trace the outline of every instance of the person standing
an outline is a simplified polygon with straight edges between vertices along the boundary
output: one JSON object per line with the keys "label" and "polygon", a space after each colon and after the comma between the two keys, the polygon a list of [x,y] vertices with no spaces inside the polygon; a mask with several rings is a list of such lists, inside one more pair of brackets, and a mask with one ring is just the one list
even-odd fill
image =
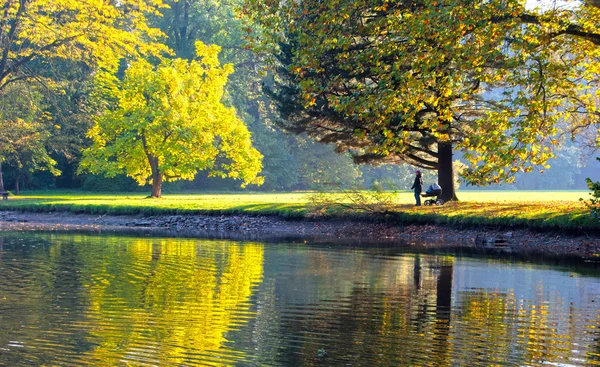
{"label": "person standing", "polygon": [[420,195],[422,191],[423,182],[422,177],[421,171],[417,169],[415,178],[414,183],[411,188],[412,189],[414,190],[414,194],[416,201],[416,206],[421,206],[421,200]]}

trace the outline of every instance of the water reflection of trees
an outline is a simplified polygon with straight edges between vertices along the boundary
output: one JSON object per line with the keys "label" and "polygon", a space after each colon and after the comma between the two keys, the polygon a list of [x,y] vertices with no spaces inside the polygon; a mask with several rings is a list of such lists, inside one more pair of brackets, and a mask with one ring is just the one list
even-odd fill
{"label": "water reflection of trees", "polygon": [[[321,251],[314,251],[306,268],[313,269],[314,280],[304,273],[304,267],[298,266],[296,272],[299,281],[285,289],[280,285],[272,290],[282,304],[271,308],[272,319],[278,320],[279,329],[276,335],[283,336],[283,340],[272,341],[269,360],[276,354],[278,365],[343,365],[386,366],[391,365],[414,366],[480,366],[562,364],[569,365],[599,365],[597,355],[585,351],[593,347],[594,340],[600,340],[594,333],[596,322],[588,319],[590,314],[600,318],[600,310],[565,307],[559,293],[553,293],[549,301],[541,288],[537,290],[538,296],[533,299],[518,299],[512,291],[488,289],[453,289],[454,261],[452,257],[439,257],[424,255],[415,255],[377,260],[367,256],[347,257],[344,264],[339,264]],[[318,297],[308,294],[311,286],[318,287]],[[307,294],[295,295],[289,294],[289,288]],[[300,299],[314,300],[303,304]]]}
{"label": "water reflection of trees", "polygon": [[[330,264],[319,259],[310,265],[323,264],[328,270],[313,270],[319,274],[338,273],[336,278],[331,278],[329,292],[320,289],[321,300],[307,305],[296,304],[288,305],[285,314],[276,317],[281,320],[280,333],[287,336],[285,342],[278,351],[279,365],[363,365],[367,366],[412,365],[449,365],[449,354],[443,352],[449,345],[452,275],[452,258],[414,256],[373,262],[372,258],[362,257],[353,258],[344,264]],[[320,253],[312,257],[321,257]]]}
{"label": "water reflection of trees", "polygon": [[[38,250],[25,255],[24,263],[36,263],[35,266],[17,265],[18,275],[11,277],[0,270],[2,289],[22,289],[0,304],[2,327],[0,334],[0,347],[18,339],[30,345],[32,360],[48,363],[66,358],[72,363],[98,366],[137,365],[147,363],[158,365],[204,364],[227,365],[244,358],[243,353],[226,349],[227,335],[241,326],[251,317],[250,296],[263,275],[263,246],[256,244],[239,245],[227,242],[143,239],[134,240],[116,237],[54,236],[49,243],[38,245]],[[6,362],[6,354],[1,361]]]}
{"label": "water reflection of trees", "polygon": [[[65,354],[74,354],[92,346],[86,339],[87,330],[73,327],[83,321],[85,317],[80,310],[86,305],[83,289],[80,254],[76,247],[59,245],[51,247],[47,239],[35,238],[10,238],[6,240],[0,236],[3,245],[0,254],[0,339],[0,362],[10,366],[22,365],[26,355],[31,364],[43,364],[54,359],[58,350]],[[60,315],[70,315],[67,321]]]}
{"label": "water reflection of trees", "polygon": [[[201,243],[197,245],[167,240],[147,242],[142,240],[131,245],[133,262],[118,265],[122,269],[129,269],[127,273],[121,271],[114,273],[110,270],[119,258],[111,254],[98,263],[101,267],[95,274],[103,273],[102,279],[110,279],[110,282],[96,281],[90,286],[91,307],[89,311],[103,319],[101,323],[110,318],[109,326],[117,330],[95,330],[91,333],[100,344],[91,353],[92,358],[109,366],[123,360],[136,360],[140,354],[147,360],[178,365],[192,361],[212,360],[216,364],[231,362],[243,357],[236,353],[222,349],[227,332],[235,329],[245,322],[243,312],[250,308],[249,299],[253,286],[262,279],[263,246],[249,244],[238,246],[227,243]],[[135,302],[139,305],[122,316],[123,320],[115,320],[115,314],[120,314],[124,304]],[[145,282],[128,282],[129,274]],[[122,291],[123,285],[131,284],[125,295]]]}

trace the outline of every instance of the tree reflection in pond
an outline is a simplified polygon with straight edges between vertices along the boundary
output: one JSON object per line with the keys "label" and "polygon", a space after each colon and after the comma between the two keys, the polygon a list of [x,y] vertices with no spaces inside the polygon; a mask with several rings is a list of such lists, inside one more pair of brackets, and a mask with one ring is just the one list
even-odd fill
{"label": "tree reflection in pond", "polygon": [[[0,316],[8,313],[11,317],[2,317],[3,328],[0,332],[0,345],[10,345],[13,340],[27,340],[31,347],[32,358],[42,362],[60,359],[64,353],[81,365],[116,366],[128,361],[134,365],[145,363],[164,365],[203,364],[212,361],[226,365],[243,358],[245,353],[224,348],[227,333],[242,326],[252,314],[249,299],[255,286],[263,279],[263,246],[256,244],[239,245],[231,242],[218,242],[152,239],[102,238],[102,246],[84,236],[56,236],[51,238],[52,246],[46,246],[37,238],[35,247],[47,254],[28,249],[34,253],[27,256],[21,248],[9,249],[11,256],[16,256],[14,250],[24,257],[16,268],[20,269],[18,275],[7,279],[6,274],[16,274],[12,269],[8,272],[0,270],[2,280],[0,287],[4,290],[9,286],[16,291],[8,300],[0,304]],[[47,263],[39,267],[33,266],[47,256]],[[28,289],[27,293],[19,292],[17,288]],[[14,323],[8,328],[6,321]],[[16,364],[20,357],[14,356]],[[32,287],[41,292],[32,292]]]}
{"label": "tree reflection in pond", "polygon": [[[90,285],[91,314],[102,319],[103,329],[92,331],[92,335],[99,345],[92,352],[92,359],[111,367],[118,361],[138,359],[138,351],[143,351],[143,360],[181,365],[195,359],[220,361],[220,363],[231,363],[240,358],[240,353],[220,350],[226,339],[227,332],[240,326],[243,322],[237,319],[235,313],[250,309],[249,299],[253,286],[262,279],[263,246],[247,244],[243,247],[225,243],[204,243],[200,245],[193,245],[180,241],[156,240],[151,243],[141,240],[130,245],[128,256],[109,254],[93,272],[96,276],[103,274]],[[141,282],[128,282],[129,276],[145,280]],[[128,316],[122,314],[122,307],[130,307]],[[117,264],[111,263],[115,258],[126,262]],[[125,273],[111,269],[128,269]],[[122,315],[124,319],[117,319],[115,315]]]}
{"label": "tree reflection in pond", "polygon": [[[281,321],[277,334],[284,339],[279,344],[277,365],[363,365],[367,366],[424,365],[450,365],[450,355],[444,350],[450,347],[450,317],[452,289],[453,257],[409,256],[382,261],[374,260],[368,256],[352,257],[339,261],[336,256],[309,250],[310,265],[298,264],[295,278],[286,280],[286,289],[276,290],[280,304],[285,302],[285,312],[270,317]],[[307,268],[320,275],[331,275],[328,280],[303,273]],[[319,299],[306,304],[306,300],[314,299],[309,290],[319,288]],[[328,286],[320,288],[313,282],[328,281]]]}
{"label": "tree reflection in pond", "polygon": [[[600,283],[597,278],[578,281],[567,273],[527,265],[520,267],[511,264],[469,260],[457,260],[453,256],[405,255],[394,257],[349,256],[342,258],[327,251],[306,249],[304,262],[287,253],[288,258],[278,260],[288,265],[284,280],[276,281],[268,296],[261,292],[259,302],[276,299],[279,304],[271,306],[269,320],[278,320],[277,325],[269,324],[259,312],[257,324],[261,326],[257,333],[265,329],[258,350],[268,349],[257,360],[275,360],[277,365],[447,366],[535,366],[545,364],[580,366],[598,365],[593,348],[600,311],[593,302],[600,294]],[[497,288],[471,287],[471,283],[487,283],[497,284]],[[266,280],[271,278],[270,270],[266,269]],[[564,291],[578,284],[577,290]],[[270,335],[277,335],[277,340],[268,339]],[[506,274],[512,274],[516,279],[509,279]]]}
{"label": "tree reflection in pond", "polygon": [[395,249],[317,246],[313,244],[265,244],[221,241],[42,234],[6,234],[0,245],[0,366],[79,366],[316,366],[537,366],[541,365],[576,366],[599,365],[600,278],[598,269],[585,268],[586,276],[574,269],[462,257],[404,253]]}

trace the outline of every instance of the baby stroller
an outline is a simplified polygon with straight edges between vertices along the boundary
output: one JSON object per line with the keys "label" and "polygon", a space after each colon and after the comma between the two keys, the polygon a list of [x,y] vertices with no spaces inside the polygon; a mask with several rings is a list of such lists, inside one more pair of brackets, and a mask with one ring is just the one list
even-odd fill
{"label": "baby stroller", "polygon": [[432,197],[432,199],[429,199],[424,201],[424,205],[428,206],[435,205],[442,205],[445,203],[444,202],[440,197],[442,193],[442,189],[441,188],[438,184],[434,183],[434,184],[429,186],[425,193],[421,194],[422,197]]}

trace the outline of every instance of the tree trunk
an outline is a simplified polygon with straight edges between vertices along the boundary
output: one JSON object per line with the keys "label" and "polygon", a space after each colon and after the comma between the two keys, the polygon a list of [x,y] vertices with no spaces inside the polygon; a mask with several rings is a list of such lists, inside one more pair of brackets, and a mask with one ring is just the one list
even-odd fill
{"label": "tree trunk", "polygon": [[156,172],[156,175],[154,172],[152,175],[152,192],[151,197],[154,198],[160,198],[161,196],[161,189],[163,178],[162,174]]}
{"label": "tree trunk", "polygon": [[[151,153],[150,153],[144,129],[142,131],[142,135],[141,135],[144,151],[146,155],[151,169],[152,179],[152,192],[150,196],[152,198],[160,198],[162,193],[161,194],[161,189],[163,178],[163,174],[160,172],[158,158]],[[146,97],[147,100],[150,97]]]}
{"label": "tree trunk", "polygon": [[162,194],[161,190],[162,188],[163,175],[160,171],[158,165],[158,158],[157,158],[150,154],[148,154],[148,159],[150,164],[152,176],[152,192],[150,196],[152,198],[160,198]]}
{"label": "tree trunk", "polygon": [[442,189],[442,194],[441,199],[445,201],[458,200],[455,189],[454,182],[454,175],[452,155],[453,155],[451,142],[438,142],[438,155],[439,153],[438,162],[439,166],[438,169],[438,182]]}
{"label": "tree trunk", "polygon": [[0,162],[0,192],[4,192],[5,191],[3,179],[2,168],[1,159]]}
{"label": "tree trunk", "polygon": [[15,190],[14,194],[17,195],[19,195],[20,191],[19,181],[20,181],[21,176],[18,172],[16,175],[15,184]]}

